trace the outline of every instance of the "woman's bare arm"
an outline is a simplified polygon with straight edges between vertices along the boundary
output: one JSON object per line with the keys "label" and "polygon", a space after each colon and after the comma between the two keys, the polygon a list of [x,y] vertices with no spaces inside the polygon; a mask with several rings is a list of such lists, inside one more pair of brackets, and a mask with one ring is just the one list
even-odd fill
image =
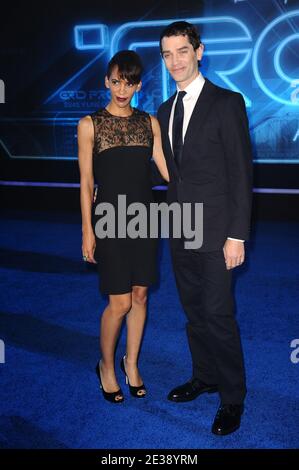
{"label": "woman's bare arm", "polygon": [[80,175],[80,199],[82,222],[82,254],[86,256],[88,261],[91,262],[96,263],[94,258],[95,242],[95,238],[92,225],[91,214],[93,199],[94,185],[94,181],[92,161],[94,137],[94,130],[92,121],[90,116],[86,116],[79,121],[77,134],[78,136],[78,156]]}
{"label": "woman's bare arm", "polygon": [[156,164],[161,175],[164,179],[165,181],[169,182],[169,175],[164,155],[162,147],[162,143],[160,126],[158,121],[154,116],[150,116],[151,118],[152,127],[154,139],[153,152],[153,158]]}

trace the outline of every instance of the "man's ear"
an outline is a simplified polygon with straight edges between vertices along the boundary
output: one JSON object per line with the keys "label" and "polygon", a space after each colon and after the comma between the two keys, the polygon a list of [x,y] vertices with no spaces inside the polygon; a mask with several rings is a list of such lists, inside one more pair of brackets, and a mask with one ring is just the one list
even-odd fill
{"label": "man's ear", "polygon": [[196,51],[197,56],[197,60],[200,61],[201,61],[204,51],[204,44],[202,43],[200,43],[200,45]]}
{"label": "man's ear", "polygon": [[136,91],[139,92],[142,86],[142,82],[140,81],[137,86],[137,87]]}
{"label": "man's ear", "polygon": [[105,78],[105,84],[106,88],[110,89],[108,88],[110,88],[109,81],[108,77],[106,75]]}

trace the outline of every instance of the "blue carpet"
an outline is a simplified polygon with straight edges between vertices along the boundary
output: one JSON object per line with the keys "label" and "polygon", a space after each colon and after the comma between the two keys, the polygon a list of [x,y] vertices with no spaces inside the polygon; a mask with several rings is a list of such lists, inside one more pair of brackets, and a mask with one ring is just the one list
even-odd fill
{"label": "blue carpet", "polygon": [[[149,393],[145,400],[137,400],[129,395],[118,368],[120,383],[126,392],[125,403],[118,407],[103,401],[94,369],[98,356],[99,319],[107,299],[99,296],[97,276],[92,266],[86,266],[81,260],[81,231],[79,215],[33,212],[7,212],[2,215],[0,239],[0,264],[1,298],[0,337],[5,343],[5,363],[0,365],[0,448],[142,448],[190,448],[297,448],[299,444],[298,426],[299,418],[299,364],[290,362],[291,340],[299,337],[299,245],[298,241],[299,223],[260,222],[254,227],[252,240],[248,246],[248,261],[235,275],[235,289],[238,319],[242,336],[247,374],[248,395],[241,428],[234,434],[224,437],[211,435],[210,429],[218,404],[218,395],[202,396],[190,403],[174,404],[165,399],[170,388],[191,378],[191,361],[185,333],[185,318],[179,304],[171,268],[167,242],[161,242],[160,285],[151,291],[147,326],[140,359],[140,368]],[[123,330],[117,352],[117,365],[125,349],[125,332]]]}

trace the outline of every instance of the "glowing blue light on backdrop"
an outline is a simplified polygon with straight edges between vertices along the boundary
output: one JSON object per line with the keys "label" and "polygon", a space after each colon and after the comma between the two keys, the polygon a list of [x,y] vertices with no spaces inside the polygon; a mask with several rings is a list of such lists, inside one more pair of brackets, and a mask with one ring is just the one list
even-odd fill
{"label": "glowing blue light on backdrop", "polygon": [[96,24],[92,25],[75,26],[74,30],[74,34],[75,46],[78,50],[93,50],[95,49],[100,50],[105,49],[108,43],[108,29],[106,25],[102,24]]}
{"label": "glowing blue light on backdrop", "polygon": [[[299,162],[299,62],[298,58],[299,26],[299,9],[274,14],[269,6],[272,2],[257,2],[250,16],[246,14],[249,2],[235,1],[230,7],[230,14],[221,15],[221,11],[201,17],[183,18],[198,26],[205,48],[201,72],[218,85],[242,93],[246,103],[257,162]],[[41,117],[17,116],[14,120],[14,128],[24,136],[22,143],[22,153],[17,151],[9,131],[9,119],[1,119],[7,130],[3,135],[3,146],[11,158],[23,158],[76,159],[76,124],[80,117],[106,105],[110,97],[103,80],[108,60],[117,50],[128,49],[137,51],[141,56],[145,65],[142,90],[136,97],[133,105],[155,114],[160,103],[168,98],[175,90],[175,86],[164,65],[159,52],[159,34],[163,27],[176,19],[170,18],[147,21],[133,21],[118,25],[106,24],[102,17],[102,23],[74,24],[73,35],[74,62],[86,58],[86,62],[70,75],[66,81],[49,91],[40,107]],[[44,125],[50,132],[45,139]]]}

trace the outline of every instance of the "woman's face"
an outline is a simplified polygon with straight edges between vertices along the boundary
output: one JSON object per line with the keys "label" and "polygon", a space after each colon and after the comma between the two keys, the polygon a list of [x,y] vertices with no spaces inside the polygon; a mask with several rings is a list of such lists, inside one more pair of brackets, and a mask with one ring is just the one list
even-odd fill
{"label": "woman's face", "polygon": [[118,67],[117,66],[113,69],[109,79],[106,75],[105,80],[105,86],[110,89],[111,95],[111,99],[118,107],[123,108],[129,105],[132,98],[135,92],[140,90],[141,86],[141,81],[137,84],[131,84],[126,80],[120,78],[118,71]]}

